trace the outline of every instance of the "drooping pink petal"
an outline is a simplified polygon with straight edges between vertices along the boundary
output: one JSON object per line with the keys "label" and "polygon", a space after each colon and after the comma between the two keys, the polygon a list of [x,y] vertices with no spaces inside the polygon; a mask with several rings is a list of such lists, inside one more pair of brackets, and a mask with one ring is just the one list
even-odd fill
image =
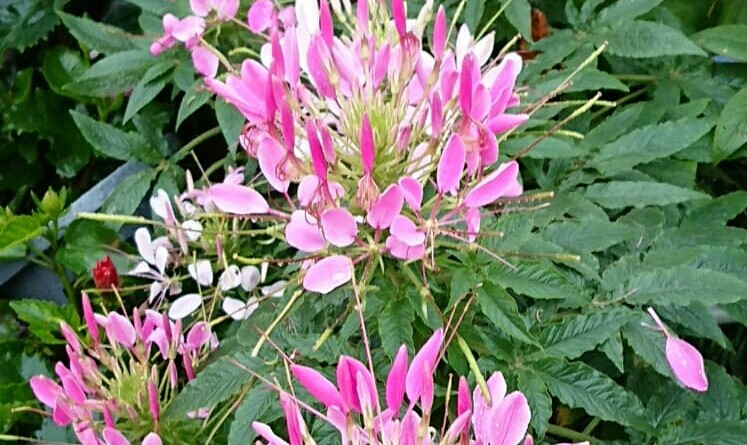
{"label": "drooping pink petal", "polygon": [[266,200],[260,194],[250,187],[226,183],[219,183],[211,186],[208,190],[208,195],[217,208],[224,212],[234,214],[240,215],[263,214],[269,212],[269,206]]}
{"label": "drooping pink petal", "polygon": [[404,4],[404,0],[392,0],[391,4],[392,10],[392,15],[395,25],[396,29],[398,33],[401,38],[405,36],[406,32],[406,16]]}
{"label": "drooping pink petal", "polygon": [[446,22],[445,11],[443,5],[440,5],[435,20],[434,25],[432,46],[433,53],[438,60],[442,58],[446,41]]}
{"label": "drooping pink petal", "polygon": [[331,244],[338,247],[347,247],[355,241],[357,233],[357,225],[353,216],[346,208],[334,208],[324,212],[321,217],[321,224],[325,239]]}
{"label": "drooping pink petal", "polygon": [[403,193],[404,199],[410,209],[416,212],[420,212],[423,195],[423,189],[421,184],[414,178],[410,176],[400,178],[398,183]]}
{"label": "drooping pink petal", "polygon": [[409,261],[423,258],[425,254],[425,243],[413,246],[410,246],[394,236],[389,236],[386,241],[385,245],[388,252],[392,257],[405,261]]}
{"label": "drooping pink petal", "polygon": [[274,20],[274,5],[272,0],[256,0],[249,9],[247,17],[248,26],[252,32],[257,33],[263,32],[269,28]]}
{"label": "drooping pink petal", "polygon": [[507,395],[497,406],[495,401],[488,413],[488,422],[482,426],[489,429],[485,432],[490,438],[491,445],[517,445],[525,438],[531,417],[529,406],[526,398],[523,393],[516,391]]}
{"label": "drooping pink petal", "polygon": [[490,432],[482,426],[489,421],[488,411],[491,406],[498,406],[505,397],[507,389],[505,380],[501,372],[494,372],[486,382],[491,404],[490,406],[484,397],[480,387],[476,387],[473,392],[473,428],[476,436],[478,437],[483,434],[487,434]]}
{"label": "drooping pink petal", "polygon": [[492,118],[488,123],[488,128],[494,133],[504,133],[514,129],[527,121],[529,117],[527,114],[501,114]]}
{"label": "drooping pink petal", "polygon": [[362,118],[360,137],[360,145],[361,161],[364,173],[369,175],[372,173],[373,169],[375,154],[375,143],[372,129],[368,115],[364,114]]}
{"label": "drooping pink petal", "polygon": [[107,329],[111,332],[111,334],[116,341],[125,346],[129,347],[133,346],[136,339],[136,333],[134,327],[128,318],[116,312],[110,312],[108,315]]}
{"label": "drooping pink petal", "polygon": [[386,381],[386,400],[388,409],[394,413],[397,413],[403,401],[405,390],[405,385],[408,362],[408,356],[406,347],[403,344],[399,349],[397,354],[393,362]]}
{"label": "drooping pink petal", "polygon": [[145,437],[142,442],[142,445],[162,445],[162,441],[159,435],[157,434],[152,432],[145,436]]}
{"label": "drooping pink petal", "polygon": [[292,246],[299,250],[311,253],[316,252],[324,248],[325,242],[316,220],[312,216],[301,210],[297,210],[292,213],[290,222],[286,225],[285,232],[286,241]]}
{"label": "drooping pink petal", "polygon": [[202,297],[198,294],[189,294],[182,296],[172,302],[167,315],[172,319],[177,320],[185,318],[195,312],[202,304]]}
{"label": "drooping pink petal", "polygon": [[274,189],[282,193],[286,193],[289,186],[289,181],[279,176],[281,173],[279,170],[282,162],[286,156],[286,151],[274,138],[266,137],[262,141],[257,152],[259,164],[261,170],[267,180]]}
{"label": "drooping pink petal", "polygon": [[515,192],[520,186],[517,180],[519,170],[517,161],[511,161],[501,165],[496,171],[487,176],[468,193],[463,204],[467,207],[472,208],[481,207],[491,203],[510,192]]}
{"label": "drooping pink petal", "polygon": [[53,380],[43,375],[39,375],[31,378],[29,382],[32,390],[36,398],[49,408],[55,408],[57,397],[63,394],[63,389]]}
{"label": "drooping pink petal", "polygon": [[327,407],[343,407],[343,401],[337,388],[319,372],[311,368],[299,365],[293,364],[290,369],[296,379],[310,394]]}
{"label": "drooping pink petal", "polygon": [[703,358],[699,351],[693,346],[684,340],[669,335],[666,341],[666,358],[676,378],[686,387],[699,392],[705,392],[708,388],[708,381],[705,372]]}
{"label": "drooping pink petal", "polygon": [[172,33],[173,37],[182,42],[186,43],[191,40],[202,35],[205,29],[205,21],[201,17],[193,16],[189,16],[179,21],[175,26]]}
{"label": "drooping pink petal", "polygon": [[404,195],[398,184],[391,184],[378,198],[376,202],[370,208],[367,215],[367,222],[372,227],[379,230],[388,228],[392,223],[394,217],[400,213],[404,200]]}
{"label": "drooping pink petal", "polygon": [[203,321],[200,321],[193,326],[187,334],[186,345],[190,350],[199,350],[202,346],[210,341],[212,335],[209,324]]}
{"label": "drooping pink petal", "polygon": [[308,269],[303,281],[303,287],[307,290],[324,294],[328,293],[351,280],[352,276],[352,261],[348,257],[340,255],[334,255],[321,260]]}
{"label": "drooping pink petal", "polygon": [[193,65],[196,71],[203,76],[210,78],[214,78],[216,76],[219,65],[218,57],[209,49],[202,46],[198,46],[193,49],[191,54]]}
{"label": "drooping pink petal", "polygon": [[99,333],[98,326],[95,320],[93,309],[88,296],[84,291],[81,296],[81,301],[83,312],[84,318],[87,328],[88,332],[91,337],[93,341],[94,346],[98,346],[100,342],[100,338]]}
{"label": "drooping pink petal", "polygon": [[125,438],[123,434],[116,429],[111,427],[105,427],[103,433],[104,440],[106,443],[106,445],[130,445],[130,442]]}
{"label": "drooping pink petal", "polygon": [[394,217],[390,229],[390,233],[400,241],[411,247],[417,246],[421,244],[425,241],[425,233],[417,228],[417,226],[408,218],[400,214]]}
{"label": "drooping pink petal", "polygon": [[412,362],[406,376],[406,393],[409,400],[413,402],[417,400],[421,393],[422,389],[422,375],[423,369],[426,363],[435,368],[437,363],[436,361],[443,341],[443,330],[439,327],[413,358]]}
{"label": "drooping pink petal", "polygon": [[303,441],[300,422],[300,413],[297,406],[286,392],[282,392],[280,395],[280,402],[286,421],[286,427],[291,445],[302,445]]}
{"label": "drooping pink petal", "polygon": [[444,149],[438,164],[437,173],[437,183],[440,194],[450,193],[454,195],[457,193],[464,170],[466,158],[466,153],[464,145],[461,138],[457,134],[453,134],[449,139]]}

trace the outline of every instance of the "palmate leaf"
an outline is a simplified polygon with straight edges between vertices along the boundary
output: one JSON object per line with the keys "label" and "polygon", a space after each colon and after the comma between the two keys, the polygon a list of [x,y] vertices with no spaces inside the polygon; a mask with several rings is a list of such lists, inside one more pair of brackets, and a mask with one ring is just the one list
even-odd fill
{"label": "palmate leaf", "polygon": [[613,4],[605,8],[600,11],[596,23],[599,24],[632,19],[645,14],[653,9],[660,4],[664,0],[618,0]]}
{"label": "palmate leaf", "polygon": [[502,265],[495,265],[491,267],[488,275],[493,282],[504,288],[509,288],[518,293],[537,299],[563,299],[568,303],[575,302],[579,303],[585,301],[588,296],[588,291],[580,288],[573,283],[552,264],[548,262],[536,262],[525,261],[515,264],[516,269],[514,270]]}
{"label": "palmate leaf", "polygon": [[552,414],[552,400],[542,379],[536,374],[528,370],[523,370],[517,374],[517,389],[523,392],[527,399],[532,414],[531,421],[531,425],[539,437],[544,435],[547,429],[547,425]]}
{"label": "palmate leaf", "polygon": [[384,350],[389,357],[394,357],[397,351],[403,344],[412,349],[413,347],[413,332],[412,325],[415,319],[415,312],[409,301],[403,300],[391,300],[384,308],[381,312],[378,318],[378,328]]}
{"label": "palmate leaf", "polygon": [[577,362],[568,362],[563,359],[555,358],[547,358],[530,362],[531,370],[543,380],[551,394],[567,405],[573,408],[583,408],[590,416],[596,416],[604,420],[646,431],[651,429],[644,417],[644,411],[641,402],[635,395],[616,383],[604,374],[583,363]]}
{"label": "palmate leaf", "polygon": [[151,163],[157,163],[162,159],[162,155],[157,150],[150,146],[145,138],[139,133],[125,131],[103,122],[98,121],[71,109],[70,114],[86,140],[99,154],[123,161],[136,160]]}
{"label": "palmate leaf", "polygon": [[747,208],[747,192],[743,191],[736,191],[713,199],[703,203],[692,209],[684,219],[681,225],[691,227],[702,227],[705,225],[724,225],[741,213]]}
{"label": "palmate leaf", "polygon": [[72,83],[65,86],[65,90],[75,94],[97,97],[106,97],[120,94],[135,87],[149,69],[159,61],[146,50],[137,49],[114,53],[96,63]]}
{"label": "palmate leaf", "polygon": [[602,38],[610,43],[607,52],[617,56],[635,58],[648,58],[681,55],[707,56],[705,52],[677,30],[661,23],[634,20],[625,22],[612,27],[606,32],[601,34]]}

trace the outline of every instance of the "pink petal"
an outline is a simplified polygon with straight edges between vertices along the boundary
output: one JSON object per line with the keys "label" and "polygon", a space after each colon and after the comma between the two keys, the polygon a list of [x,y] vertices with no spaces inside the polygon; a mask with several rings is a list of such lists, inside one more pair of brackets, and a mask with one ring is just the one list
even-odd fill
{"label": "pink petal", "polygon": [[472,402],[471,395],[468,383],[465,377],[461,376],[459,380],[458,386],[457,397],[457,415],[461,416],[464,412],[471,411],[472,407]]}
{"label": "pink petal", "polygon": [[324,239],[316,221],[313,217],[304,211],[300,210],[295,210],[291,216],[290,222],[286,225],[285,232],[286,241],[292,246],[301,251],[312,253],[323,249],[325,244]]}
{"label": "pink petal", "polygon": [[224,212],[240,215],[262,214],[269,212],[269,206],[264,198],[257,192],[249,187],[226,183],[220,183],[211,186],[208,190],[208,195],[217,208]]}
{"label": "pink petal", "polygon": [[217,16],[219,20],[226,21],[236,16],[239,8],[239,0],[217,0],[217,4],[214,5],[216,10]]}
{"label": "pink petal", "polygon": [[430,413],[433,404],[434,392],[434,387],[433,370],[431,364],[426,360],[422,369],[422,377],[420,403],[422,409],[424,413]]}
{"label": "pink petal", "polygon": [[[489,423],[490,419],[488,415],[488,411],[490,407],[484,397],[481,389],[477,386],[473,392],[473,428],[477,437],[484,433],[488,435],[489,431],[485,430],[485,424]],[[496,406],[502,402],[506,395],[507,387],[505,380],[501,372],[496,372],[486,381],[491,400],[491,406]]]}
{"label": "pink petal", "polygon": [[448,141],[439,161],[437,172],[437,183],[440,194],[449,193],[453,195],[457,193],[464,170],[466,158],[466,153],[464,145],[461,139],[457,134],[453,134]]}
{"label": "pink petal", "polygon": [[189,0],[190,6],[193,13],[198,16],[203,17],[207,16],[211,9],[210,0]]}
{"label": "pink petal", "polygon": [[414,403],[420,396],[422,389],[422,376],[423,368],[427,362],[432,369],[436,367],[436,362],[443,339],[443,331],[440,327],[423,346],[414,357],[407,373],[406,378],[406,391],[408,399]]}
{"label": "pink petal", "polygon": [[309,393],[327,407],[343,407],[343,401],[337,388],[319,372],[311,368],[299,365],[293,364],[290,369],[296,379]]}
{"label": "pink petal", "polygon": [[491,95],[494,101],[491,114],[494,115],[503,113],[510,103],[513,98],[513,90],[516,79],[522,68],[523,63],[521,57],[515,53],[511,53],[506,55],[497,68],[499,71],[495,81],[491,87]]}
{"label": "pink petal", "polygon": [[686,341],[671,336],[667,338],[665,350],[667,361],[675,376],[684,386],[699,392],[705,392],[708,388],[708,381],[705,372],[703,358],[699,351]]}
{"label": "pink petal", "polygon": [[385,245],[389,254],[395,258],[406,261],[414,260],[423,258],[425,254],[425,243],[414,246],[410,246],[393,236],[389,236],[386,241]]}
{"label": "pink petal", "polygon": [[338,247],[347,247],[355,241],[357,233],[357,226],[353,216],[346,208],[334,208],[323,213],[321,217],[321,223],[324,235],[327,241],[331,244]]}
{"label": "pink petal", "polygon": [[368,115],[364,114],[362,119],[360,135],[360,144],[361,162],[365,173],[370,175],[373,169],[375,154],[375,144],[372,129]]}
{"label": "pink petal", "polygon": [[433,40],[431,45],[434,55],[439,59],[442,57],[445,46],[446,36],[446,24],[445,11],[443,5],[440,5],[434,23]]}
{"label": "pink petal", "polygon": [[303,445],[303,440],[301,430],[301,426],[299,421],[300,413],[296,404],[295,404],[287,393],[283,392],[280,395],[281,406],[286,419],[286,427],[291,445]]}
{"label": "pink petal", "polygon": [[[528,434],[525,438],[523,445],[534,445],[534,441],[532,436]],[[558,445],[562,445],[564,444],[556,444]],[[570,444],[566,444],[564,445],[569,445]]]}
{"label": "pink petal", "polygon": [[114,428],[109,427],[105,427],[103,432],[103,436],[105,441],[107,445],[130,445],[130,443],[124,436],[124,435]]}
{"label": "pink petal", "polygon": [[327,178],[327,163],[323,151],[321,143],[318,137],[317,131],[313,121],[309,120],[306,123],[306,127],[307,137],[311,154],[313,168],[317,178],[323,182],[325,182]]}
{"label": "pink petal", "polygon": [[430,101],[431,121],[431,126],[432,134],[436,135],[441,133],[442,128],[444,119],[442,102],[439,93],[435,93],[431,95]]}
{"label": "pink petal", "polygon": [[108,320],[107,329],[109,330],[116,341],[125,346],[130,347],[134,345],[136,338],[136,333],[134,327],[128,318],[116,312],[110,312],[108,315]]}
{"label": "pink petal", "polygon": [[271,26],[274,18],[274,5],[272,0],[258,0],[253,3],[248,12],[247,20],[250,30],[255,33],[259,33],[263,32]]}
{"label": "pink petal", "polygon": [[202,35],[205,29],[205,23],[202,18],[194,16],[189,16],[179,21],[179,22],[174,28],[172,33],[173,37],[182,42],[186,42]]}
{"label": "pink petal", "polygon": [[203,76],[210,78],[214,78],[217,74],[219,63],[218,57],[210,50],[199,45],[198,47],[194,48],[191,55],[193,64],[196,71]]}
{"label": "pink petal", "polygon": [[169,308],[168,315],[171,319],[177,320],[185,318],[195,312],[202,304],[202,297],[198,294],[187,294],[173,301]]}
{"label": "pink petal", "polygon": [[400,37],[404,37],[406,33],[406,15],[403,0],[392,0],[391,4],[392,10],[392,14],[396,29]]}
{"label": "pink petal", "polygon": [[[67,407],[62,403],[58,403],[53,409],[52,418],[55,424],[59,426],[66,426],[70,424],[72,420]],[[97,445],[95,441],[93,443]]]}
{"label": "pink petal", "polygon": [[371,207],[367,215],[367,221],[374,229],[387,229],[392,223],[394,217],[400,213],[404,200],[404,195],[400,187],[396,184],[392,184],[381,194],[377,200]]}
{"label": "pink petal", "polygon": [[386,383],[386,399],[388,409],[396,413],[399,409],[404,398],[408,356],[406,347],[403,344],[398,351],[388,375]]}
{"label": "pink petal", "polygon": [[516,391],[508,394],[498,406],[495,401],[488,414],[488,425],[489,430],[484,432],[490,436],[491,445],[517,445],[525,438],[531,417],[529,406],[525,396],[520,392]]}
{"label": "pink petal", "polygon": [[98,345],[100,341],[98,326],[95,320],[93,309],[88,296],[84,291],[81,296],[81,300],[84,317],[88,332],[91,337],[93,341],[94,346]]}
{"label": "pink petal", "polygon": [[162,443],[161,439],[159,435],[155,433],[148,433],[150,434],[146,435],[142,442],[142,445],[162,445]]}
{"label": "pink petal", "polygon": [[473,208],[481,207],[491,203],[510,192],[515,192],[520,186],[517,181],[518,171],[518,164],[515,160],[501,165],[498,169],[486,177],[467,194],[464,202],[465,206]]}
{"label": "pink petal", "polygon": [[210,327],[208,323],[201,320],[192,327],[187,335],[186,344],[190,350],[197,350],[210,341],[211,337],[211,332]]}
{"label": "pink petal", "polygon": [[462,113],[466,118],[472,115],[472,101],[474,90],[472,79],[472,73],[475,62],[473,53],[469,53],[464,59],[460,75],[460,79],[459,102]]}
{"label": "pink petal", "polygon": [[391,235],[395,237],[400,241],[411,247],[417,246],[424,243],[425,239],[425,232],[418,230],[417,226],[408,218],[400,214],[395,216],[391,225],[390,230]]}
{"label": "pink petal", "polygon": [[54,408],[56,404],[57,397],[62,394],[63,390],[55,381],[43,375],[39,375],[31,378],[29,382],[32,390],[37,399],[47,406],[47,407]]}
{"label": "pink petal", "polygon": [[327,45],[331,47],[333,40],[333,35],[334,31],[332,17],[328,2],[327,0],[320,0],[320,22],[319,24],[322,37]]}
{"label": "pink petal", "polygon": [[257,434],[267,441],[268,441],[269,445],[289,445],[286,441],[282,439],[274,433],[269,425],[260,422],[254,421],[252,424],[252,428],[255,432]]}
{"label": "pink petal", "polygon": [[354,358],[346,356],[341,356],[336,371],[337,382],[343,402],[348,409],[361,413],[366,406],[363,402],[366,401],[370,403],[369,408],[377,409],[378,403],[378,399],[376,386],[370,373],[364,364]]}
{"label": "pink petal", "polygon": [[368,34],[369,23],[369,19],[368,0],[358,0],[356,7],[356,14],[358,30],[364,35]]}
{"label": "pink petal", "polygon": [[286,193],[289,185],[289,181],[279,176],[279,169],[287,154],[283,148],[274,138],[266,137],[262,141],[258,150],[257,155],[260,167],[265,177],[272,187],[276,190],[282,193]]}
{"label": "pink petal", "polygon": [[514,129],[527,121],[529,116],[526,114],[500,114],[492,118],[488,123],[488,128],[494,133],[504,133]]}
{"label": "pink petal", "polygon": [[307,290],[324,294],[328,293],[351,280],[352,276],[352,262],[349,257],[338,255],[334,255],[321,260],[308,269],[303,281],[303,287]]}
{"label": "pink petal", "polygon": [[479,208],[468,208],[464,216],[467,228],[468,235],[467,236],[469,242],[474,242],[476,239],[480,229],[481,218],[481,214]]}

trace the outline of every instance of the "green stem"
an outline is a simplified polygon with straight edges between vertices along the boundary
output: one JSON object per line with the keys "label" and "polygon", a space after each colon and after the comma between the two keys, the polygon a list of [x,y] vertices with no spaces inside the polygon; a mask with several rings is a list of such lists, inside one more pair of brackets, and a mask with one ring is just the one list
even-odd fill
{"label": "green stem", "polygon": [[513,0],[509,0],[505,2],[483,27],[478,34],[475,40],[479,41],[493,24],[500,16],[510,4],[511,4]]}
{"label": "green stem", "polygon": [[171,156],[171,161],[174,163],[178,162],[182,159],[188,154],[197,146],[203,142],[221,133],[220,127],[215,127],[199,135],[189,142],[182,147],[176,152]]}
{"label": "green stem", "polygon": [[646,82],[655,82],[660,79],[656,76],[650,75],[628,74],[617,74],[613,76],[622,81]]}
{"label": "green stem", "polygon": [[595,417],[587,426],[583,431],[582,434],[590,435],[599,424],[602,420],[598,417]]}
{"label": "green stem", "polygon": [[575,441],[587,441],[592,444],[595,442],[595,438],[592,437],[587,434],[577,432],[573,430],[553,424],[549,424],[547,428],[547,432],[555,436],[568,439]]}
{"label": "green stem", "polygon": [[489,406],[491,403],[491,397],[485,380],[481,372],[473,354],[465,340],[458,334],[455,335],[457,342],[460,349],[463,353],[468,363],[470,368],[475,375],[476,382],[482,393]]}
{"label": "green stem", "polygon": [[269,337],[277,325],[283,320],[300,296],[303,295],[303,290],[298,290],[293,294],[288,302],[281,312],[273,321],[267,329],[261,335],[257,343],[252,351],[252,357],[256,357],[264,343]]}

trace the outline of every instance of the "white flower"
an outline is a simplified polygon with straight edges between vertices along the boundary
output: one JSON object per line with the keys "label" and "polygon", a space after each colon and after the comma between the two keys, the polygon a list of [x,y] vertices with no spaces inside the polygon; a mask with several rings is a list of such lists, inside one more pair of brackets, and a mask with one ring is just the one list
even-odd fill
{"label": "white flower", "polygon": [[234,320],[243,320],[248,318],[258,307],[258,300],[254,297],[249,298],[247,302],[235,298],[225,297],[222,304],[222,310]]}
{"label": "white flower", "polygon": [[136,230],[134,237],[138,252],[143,259],[127,274],[153,280],[153,282],[150,287],[148,302],[151,303],[158,297],[159,301],[168,291],[172,295],[178,294],[181,290],[178,284],[171,283],[170,278],[165,275],[165,271],[169,258],[169,251],[172,247],[167,238],[163,237],[152,240],[148,229],[142,227]]}
{"label": "white flower", "polygon": [[197,260],[196,263],[188,265],[187,269],[191,277],[198,283],[202,286],[208,286],[212,285],[213,279],[213,273],[210,261],[206,260]]}

